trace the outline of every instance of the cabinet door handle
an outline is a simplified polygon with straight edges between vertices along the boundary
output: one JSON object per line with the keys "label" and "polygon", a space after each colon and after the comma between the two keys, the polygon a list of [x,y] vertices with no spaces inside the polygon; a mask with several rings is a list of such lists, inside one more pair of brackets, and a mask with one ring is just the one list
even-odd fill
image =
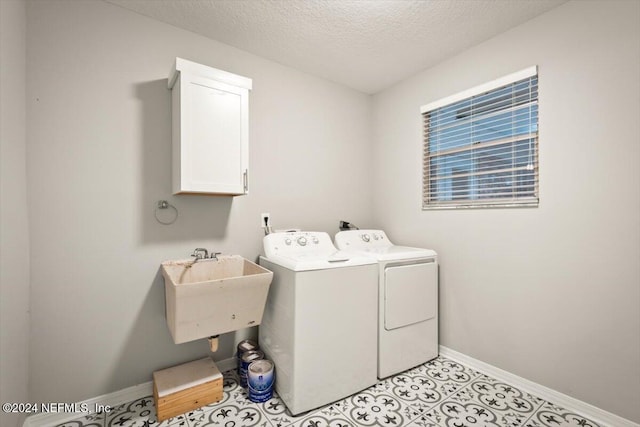
{"label": "cabinet door handle", "polygon": [[246,168],[243,174],[244,190],[245,193],[249,192],[248,191],[248,171]]}

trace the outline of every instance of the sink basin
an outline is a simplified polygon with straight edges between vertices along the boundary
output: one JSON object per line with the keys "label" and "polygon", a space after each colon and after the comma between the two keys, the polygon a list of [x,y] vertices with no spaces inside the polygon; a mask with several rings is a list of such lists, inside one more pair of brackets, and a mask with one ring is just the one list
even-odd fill
{"label": "sink basin", "polygon": [[268,291],[273,277],[272,272],[238,255],[218,256],[218,259],[166,261],[161,264],[161,270],[164,277],[165,286],[167,322],[173,339],[176,344],[221,334],[261,324]]}

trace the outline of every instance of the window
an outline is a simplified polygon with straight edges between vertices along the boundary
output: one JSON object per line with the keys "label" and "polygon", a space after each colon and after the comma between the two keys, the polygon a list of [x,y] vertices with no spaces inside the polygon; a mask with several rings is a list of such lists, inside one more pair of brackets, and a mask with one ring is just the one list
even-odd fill
{"label": "window", "polygon": [[538,98],[537,67],[527,69],[421,107],[424,127],[423,176],[423,209],[440,208],[538,206]]}

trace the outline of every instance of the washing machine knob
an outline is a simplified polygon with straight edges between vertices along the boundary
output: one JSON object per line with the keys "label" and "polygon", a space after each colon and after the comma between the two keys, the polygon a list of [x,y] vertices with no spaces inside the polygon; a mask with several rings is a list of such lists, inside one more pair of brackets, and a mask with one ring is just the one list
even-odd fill
{"label": "washing machine knob", "polygon": [[373,235],[374,240],[379,240],[379,236],[376,234]]}
{"label": "washing machine knob", "polygon": [[319,242],[319,240],[315,235],[312,240],[314,244],[318,244]]}
{"label": "washing machine knob", "polygon": [[300,237],[297,239],[297,243],[301,246],[305,246],[307,243],[307,239],[304,237]]}
{"label": "washing machine knob", "polygon": [[369,242],[370,240],[370,236],[367,234],[362,234],[361,237],[364,242]]}
{"label": "washing machine knob", "polygon": [[291,243],[291,239],[287,238],[285,240],[285,244],[288,245],[292,244]]}

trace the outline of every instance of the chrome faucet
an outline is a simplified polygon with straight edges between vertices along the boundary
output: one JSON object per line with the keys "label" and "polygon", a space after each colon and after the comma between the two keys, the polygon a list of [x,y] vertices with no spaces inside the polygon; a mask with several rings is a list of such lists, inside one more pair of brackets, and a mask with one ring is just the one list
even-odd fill
{"label": "chrome faucet", "polygon": [[218,255],[220,255],[223,253],[219,252],[211,252],[210,256],[209,253],[207,249],[203,248],[196,248],[192,254],[190,255],[195,258],[194,263],[202,259],[214,259],[218,262]]}
{"label": "chrome faucet", "polygon": [[208,258],[208,253],[207,249],[203,248],[196,248],[192,254],[190,255],[193,257],[195,257],[195,261],[199,260],[200,259],[204,259]]}

